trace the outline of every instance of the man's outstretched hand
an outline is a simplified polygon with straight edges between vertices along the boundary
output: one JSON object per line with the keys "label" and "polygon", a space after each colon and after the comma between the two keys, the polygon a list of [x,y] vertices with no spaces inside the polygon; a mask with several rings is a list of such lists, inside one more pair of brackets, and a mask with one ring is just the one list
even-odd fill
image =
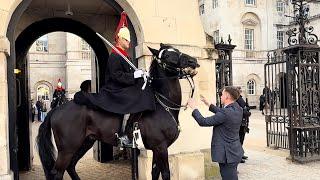
{"label": "man's outstretched hand", "polygon": [[200,99],[203,103],[209,107],[211,103],[202,95],[200,95]]}
{"label": "man's outstretched hand", "polygon": [[196,109],[197,104],[195,100],[192,98],[190,98],[187,102],[187,106],[191,108],[192,110]]}

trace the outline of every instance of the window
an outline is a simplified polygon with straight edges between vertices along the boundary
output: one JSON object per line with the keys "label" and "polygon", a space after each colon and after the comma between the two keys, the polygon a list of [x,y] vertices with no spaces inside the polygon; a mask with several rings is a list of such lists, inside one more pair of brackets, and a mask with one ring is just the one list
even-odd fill
{"label": "window", "polygon": [[252,29],[245,29],[245,49],[248,50],[253,50],[254,48],[253,44],[254,42],[254,30]]}
{"label": "window", "polygon": [[215,44],[218,44],[219,42],[219,30],[217,30],[213,32],[213,39]]}
{"label": "window", "polygon": [[204,4],[201,4],[199,7],[199,11],[200,15],[204,14],[205,13]]}
{"label": "window", "polygon": [[256,4],[255,0],[245,0],[246,5],[255,5]]}
{"label": "window", "polygon": [[284,7],[285,5],[283,1],[277,1],[277,5],[276,3],[277,7],[277,12],[284,12]]}
{"label": "window", "polygon": [[81,50],[82,50],[81,54],[81,58],[85,60],[85,59],[89,60],[87,59],[91,59],[91,50],[90,46],[85,40],[81,39]]}
{"label": "window", "polygon": [[49,100],[49,87],[47,85],[43,84],[42,84],[38,86],[37,89],[37,100],[43,99],[44,100]]}
{"label": "window", "polygon": [[48,37],[49,36],[45,35],[41,37],[37,40],[36,41],[36,51],[41,52],[48,52]]}
{"label": "window", "polygon": [[247,94],[250,95],[254,95],[255,93],[255,81],[253,80],[249,80],[247,83]]}
{"label": "window", "polygon": [[277,46],[278,50],[279,48],[283,48],[284,46],[284,31],[277,31]]}
{"label": "window", "polygon": [[81,50],[84,51],[90,51],[90,46],[85,40],[81,39]]}
{"label": "window", "polygon": [[213,0],[213,9],[217,8],[218,6],[218,0]]}

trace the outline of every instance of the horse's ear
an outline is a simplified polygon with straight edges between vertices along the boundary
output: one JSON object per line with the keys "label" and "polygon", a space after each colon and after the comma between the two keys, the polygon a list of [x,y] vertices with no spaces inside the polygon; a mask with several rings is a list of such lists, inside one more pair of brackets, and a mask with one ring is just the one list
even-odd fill
{"label": "horse's ear", "polygon": [[148,47],[151,52],[154,56],[158,56],[159,52],[158,50]]}
{"label": "horse's ear", "polygon": [[160,48],[161,48],[165,45],[163,43],[160,43]]}

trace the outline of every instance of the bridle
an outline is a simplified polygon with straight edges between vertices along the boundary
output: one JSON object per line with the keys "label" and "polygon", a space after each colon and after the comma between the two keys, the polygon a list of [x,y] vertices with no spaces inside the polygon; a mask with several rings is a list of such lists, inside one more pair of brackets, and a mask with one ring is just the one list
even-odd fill
{"label": "bridle", "polygon": [[[177,52],[175,53],[180,53],[179,55],[179,59],[182,54],[181,52],[178,52],[173,49],[164,49],[159,52],[159,57],[153,56],[154,59],[152,60],[156,60],[161,68],[171,72],[177,73],[177,75],[168,77],[157,78],[151,77],[151,81],[155,80],[172,79],[177,79],[175,78],[182,79],[187,79],[191,88],[190,97],[191,98],[192,98],[194,94],[195,86],[193,78],[193,76],[185,71],[183,68],[177,68],[170,65],[161,61],[161,59],[160,59],[164,50],[173,51]],[[166,97],[162,94],[156,91],[155,92],[155,97],[156,99],[159,103],[166,111],[170,112],[169,110],[179,111],[182,108],[187,109],[187,105],[181,105],[177,104]],[[170,104],[171,105],[165,105],[167,104],[163,102],[166,102]]]}

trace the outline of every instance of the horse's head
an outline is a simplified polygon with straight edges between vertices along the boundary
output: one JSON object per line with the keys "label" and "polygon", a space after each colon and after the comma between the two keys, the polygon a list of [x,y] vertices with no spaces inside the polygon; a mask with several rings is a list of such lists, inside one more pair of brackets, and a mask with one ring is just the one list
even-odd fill
{"label": "horse's head", "polygon": [[178,71],[183,71],[188,74],[192,76],[196,75],[197,73],[196,68],[200,67],[201,66],[197,63],[197,59],[190,56],[186,54],[180,52],[179,50],[168,45],[165,45],[161,43],[160,45],[160,49],[158,50],[148,47],[149,49],[156,58],[159,64],[166,68],[167,70],[180,72]]}

